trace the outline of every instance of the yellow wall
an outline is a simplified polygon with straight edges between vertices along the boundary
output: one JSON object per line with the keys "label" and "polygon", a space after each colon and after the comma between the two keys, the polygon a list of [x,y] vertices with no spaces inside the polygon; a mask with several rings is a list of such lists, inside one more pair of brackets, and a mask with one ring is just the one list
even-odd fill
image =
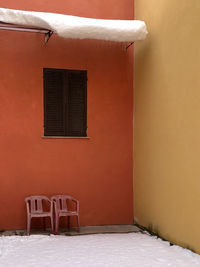
{"label": "yellow wall", "polygon": [[200,253],[200,0],[135,0],[135,18],[143,20],[147,23],[149,34],[146,40],[135,45],[135,116],[134,164],[135,220],[140,224],[147,227],[152,224],[155,231],[159,231],[161,236],[183,246],[189,246]]}

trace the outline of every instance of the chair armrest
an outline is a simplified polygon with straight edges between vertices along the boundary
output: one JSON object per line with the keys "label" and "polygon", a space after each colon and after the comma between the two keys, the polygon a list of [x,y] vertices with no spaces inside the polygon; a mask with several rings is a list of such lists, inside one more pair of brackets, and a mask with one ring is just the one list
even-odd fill
{"label": "chair armrest", "polygon": [[73,198],[71,198],[72,201],[76,203],[76,210],[79,214],[79,201]]}
{"label": "chair armrest", "polygon": [[50,200],[50,212],[53,213],[53,208],[54,204],[52,200]]}
{"label": "chair armrest", "polygon": [[58,212],[56,200],[54,199],[55,200],[51,200],[52,204],[52,209],[54,207],[55,212],[57,215]]}
{"label": "chair armrest", "polygon": [[27,215],[30,215],[30,209],[29,202],[27,200],[26,203]]}

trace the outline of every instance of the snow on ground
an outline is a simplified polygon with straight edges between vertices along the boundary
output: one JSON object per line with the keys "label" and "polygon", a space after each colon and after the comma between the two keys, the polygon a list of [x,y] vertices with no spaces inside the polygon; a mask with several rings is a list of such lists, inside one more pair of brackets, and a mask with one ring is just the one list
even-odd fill
{"label": "snow on ground", "polygon": [[200,266],[200,256],[177,246],[169,246],[169,243],[142,233],[130,233],[128,234],[100,234],[92,235],[70,236],[47,236],[41,235],[21,236],[4,236],[0,237],[0,266],[3,267],[11,266],[20,267],[43,267],[48,266],[55,267],[78,266],[85,267],[89,266],[100,267],[104,267],[108,266],[117,267],[123,266],[124,267],[160,267],[158,266],[167,267],[190,267]]}

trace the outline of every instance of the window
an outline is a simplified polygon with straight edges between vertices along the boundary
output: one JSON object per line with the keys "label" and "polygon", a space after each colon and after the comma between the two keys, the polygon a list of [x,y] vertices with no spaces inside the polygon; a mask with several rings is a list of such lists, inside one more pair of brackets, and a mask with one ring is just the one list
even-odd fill
{"label": "window", "polygon": [[46,69],[45,67],[44,72],[44,136],[78,136],[82,137],[87,136],[87,71],[70,70],[58,69]]}

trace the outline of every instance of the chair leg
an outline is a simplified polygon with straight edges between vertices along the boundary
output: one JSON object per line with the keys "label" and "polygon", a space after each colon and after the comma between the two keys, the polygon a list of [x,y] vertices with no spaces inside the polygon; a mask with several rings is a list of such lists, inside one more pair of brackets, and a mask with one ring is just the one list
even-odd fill
{"label": "chair leg", "polygon": [[77,222],[78,228],[78,232],[80,232],[80,224],[79,215],[77,215]]}
{"label": "chair leg", "polygon": [[27,216],[27,235],[30,235],[31,221],[31,217],[29,216]]}
{"label": "chair leg", "polygon": [[67,216],[67,220],[68,222],[67,227],[68,225],[68,231],[70,228],[70,216]]}
{"label": "chair leg", "polygon": [[45,221],[46,218],[45,217],[41,218],[43,219],[43,229],[45,232],[46,228],[46,219]]}
{"label": "chair leg", "polygon": [[53,216],[50,217],[51,223],[51,231],[53,235],[54,232],[54,225]]}
{"label": "chair leg", "polygon": [[59,218],[59,217],[57,214],[55,217],[55,234],[58,234]]}

